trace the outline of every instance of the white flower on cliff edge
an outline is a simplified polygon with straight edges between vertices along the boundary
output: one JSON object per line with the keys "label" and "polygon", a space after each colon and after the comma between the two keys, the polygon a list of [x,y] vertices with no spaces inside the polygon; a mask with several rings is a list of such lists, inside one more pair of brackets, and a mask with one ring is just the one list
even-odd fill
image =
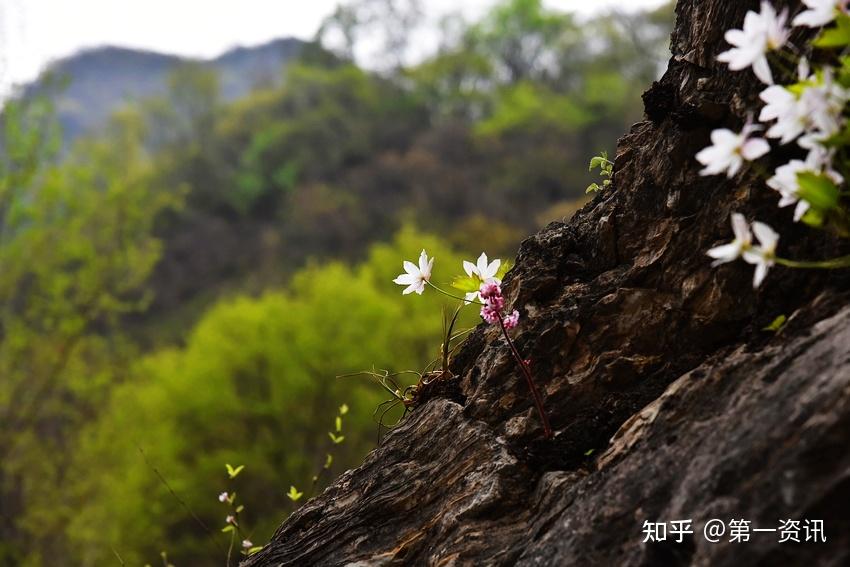
{"label": "white flower on cliff edge", "polygon": [[762,0],[760,13],[749,11],[745,17],[743,28],[726,31],[725,38],[732,48],[718,55],[717,60],[728,64],[730,70],[738,71],[751,67],[756,76],[763,82],[767,84],[773,84],[773,77],[767,57],[767,52],[782,48],[786,43],[791,32],[786,26],[788,15],[787,8],[778,14],[771,4]]}
{"label": "white flower on cliff edge", "polygon": [[707,251],[707,255],[715,259],[711,266],[717,266],[726,263],[734,261],[741,257],[744,251],[748,250],[751,246],[752,238],[748,223],[743,215],[739,213],[732,213],[731,220],[735,238],[731,243],[712,248]]}
{"label": "white flower on cliff edge", "polygon": [[753,246],[743,252],[743,259],[747,262],[756,266],[753,282],[753,287],[758,288],[765,278],[769,270],[775,263],[776,249],[778,244],[779,236],[771,227],[763,223],[757,221],[752,224],[752,229],[759,242],[759,246]]}
{"label": "white flower on cliff edge", "polygon": [[806,161],[798,160],[792,160],[788,163],[777,168],[774,175],[766,181],[766,185],[780,193],[781,197],[778,207],[785,207],[796,204],[794,220],[798,222],[810,208],[810,203],[800,198],[799,193],[800,189],[798,175],[803,172],[824,173],[837,184],[844,182],[842,176],[836,172],[828,169],[824,170],[816,153],[812,152]]}
{"label": "white flower on cliff edge", "polygon": [[242,543],[242,547],[246,549],[253,547],[253,543],[249,540],[247,539],[243,539]]}
{"label": "white flower on cliff edge", "polygon": [[398,285],[407,286],[402,293],[405,295],[414,292],[420,295],[424,292],[426,283],[430,280],[434,259],[429,259],[425,250],[422,250],[419,259],[418,266],[410,261],[404,261],[403,266],[406,273],[400,275],[392,281]]}
{"label": "white flower on cliff edge", "polygon": [[226,492],[222,492],[218,497],[218,498],[220,502],[224,502],[228,501],[229,497],[228,493]]}
{"label": "white flower on cliff edge", "polygon": [[793,25],[798,26],[805,26],[814,28],[825,26],[834,20],[839,11],[847,12],[848,0],[802,0],[808,9],[801,13],[793,19]]}
{"label": "white flower on cliff edge", "polygon": [[770,150],[770,145],[763,139],[749,136],[759,128],[747,122],[740,134],[727,129],[718,129],[713,131],[711,135],[712,145],[702,150],[695,157],[705,168],[700,171],[701,175],[715,175],[726,172],[727,177],[732,178],[743,166],[744,161],[752,161],[766,155]]}
{"label": "white flower on cliff edge", "polygon": [[[463,266],[464,270],[469,277],[477,278],[481,284],[492,283],[500,284],[501,280],[496,277],[501,266],[501,259],[496,259],[489,263],[486,253],[482,253],[477,260],[476,264],[463,260]],[[479,291],[464,294],[466,302],[471,302],[479,299]]]}

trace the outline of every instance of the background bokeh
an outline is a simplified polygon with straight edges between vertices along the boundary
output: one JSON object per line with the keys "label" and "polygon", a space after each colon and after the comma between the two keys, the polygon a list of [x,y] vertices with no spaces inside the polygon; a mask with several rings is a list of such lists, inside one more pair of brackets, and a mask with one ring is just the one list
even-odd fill
{"label": "background bokeh", "polygon": [[[295,505],[285,496],[290,484],[306,489],[332,449],[335,462],[321,484],[358,463],[378,439],[372,411],[389,396],[368,380],[336,376],[364,369],[421,370],[439,353],[444,299],[433,293],[405,298],[391,281],[423,247],[436,259],[434,280],[445,284],[481,251],[510,260],[524,236],[553,220],[566,219],[586,201],[589,158],[603,150],[613,153],[616,138],[642,117],[640,95],[663,68],[673,16],[671,4],[654,10],[577,15],[546,7],[538,0],[504,0],[473,20],[447,17],[427,48],[410,44],[421,7],[411,1],[357,0],[327,14],[313,42],[285,38],[202,61],[120,48],[93,49],[55,63],[37,81],[19,88],[3,104],[0,139],[0,565],[89,565],[161,563],[160,551],[175,565],[220,565],[225,558],[162,481],[161,477],[226,546],[229,535],[220,533],[226,510],[216,496],[228,486],[224,463],[246,465],[235,483],[251,540],[261,545]],[[329,440],[338,406],[349,405],[339,445]],[[356,62],[364,41],[372,54],[365,68]],[[459,323],[466,328],[478,321],[472,308]]]}

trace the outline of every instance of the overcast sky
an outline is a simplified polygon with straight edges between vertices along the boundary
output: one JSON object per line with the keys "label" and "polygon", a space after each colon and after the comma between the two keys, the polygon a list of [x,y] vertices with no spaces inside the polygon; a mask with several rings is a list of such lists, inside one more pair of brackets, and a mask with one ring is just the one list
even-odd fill
{"label": "overcast sky", "polygon": [[[305,39],[312,37],[322,19],[334,9],[340,0],[0,0],[0,98],[11,84],[30,81],[52,60],[69,55],[83,48],[110,44],[197,57],[212,57],[237,45],[252,46],[280,37],[293,36]],[[586,14],[615,6],[633,9],[658,6],[663,0],[545,0],[549,7]],[[461,8],[467,17],[475,18],[497,0],[422,0],[429,21],[435,22],[443,15]]]}

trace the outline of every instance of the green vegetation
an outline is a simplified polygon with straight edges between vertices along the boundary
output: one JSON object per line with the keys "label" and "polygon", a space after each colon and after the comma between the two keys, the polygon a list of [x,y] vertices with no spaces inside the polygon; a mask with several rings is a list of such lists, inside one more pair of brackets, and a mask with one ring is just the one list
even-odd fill
{"label": "green vegetation", "polygon": [[[188,65],[173,73],[168,94],[121,111],[107,129],[60,149],[48,99],[8,101],[0,119],[0,445],[0,565],[81,565],[128,564],[220,565],[234,533],[261,546],[284,517],[344,469],[355,466],[378,439],[373,411],[388,396],[371,381],[336,376],[370,368],[420,372],[441,355],[443,298],[434,293],[407,302],[393,282],[401,258],[416,258],[423,247],[443,265],[461,269],[461,260],[475,258],[483,241],[489,254],[509,259],[523,234],[575,211],[591,178],[587,154],[612,149],[616,137],[641,116],[639,94],[656,74],[663,55],[672,10],[627,17],[615,14],[586,22],[542,8],[540,0],[509,0],[483,19],[445,37],[439,53],[419,64],[373,75],[315,43],[287,70],[282,86],[261,88],[233,103],[222,102],[218,78],[208,69]],[[249,531],[220,532],[229,508],[216,496],[237,491],[240,521]],[[470,308],[453,327],[458,332],[479,321]],[[357,20],[343,20],[346,37],[356,38]],[[215,544],[186,508],[214,532]],[[387,49],[401,49],[401,37],[391,37]]]}

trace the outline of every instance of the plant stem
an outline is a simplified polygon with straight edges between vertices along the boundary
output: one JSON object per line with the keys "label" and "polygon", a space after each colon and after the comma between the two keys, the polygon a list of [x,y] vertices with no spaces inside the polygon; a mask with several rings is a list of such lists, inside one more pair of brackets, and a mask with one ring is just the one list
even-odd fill
{"label": "plant stem", "polygon": [[511,350],[513,356],[521,369],[533,396],[534,402],[542,423],[544,431],[544,435],[546,439],[552,439],[553,433],[543,406],[542,399],[531,375],[530,370],[525,360],[521,357],[507,331],[501,313],[497,313],[500,326],[503,334]]}
{"label": "plant stem", "polygon": [[480,305],[484,305],[483,303],[477,300],[467,301],[464,297],[460,297],[452,294],[443,290],[432,283],[426,280],[426,282],[429,286],[433,288],[438,292],[448,297],[462,301],[466,304],[473,304],[472,303]]}
{"label": "plant stem", "polygon": [[811,269],[831,269],[846,268],[850,267],[850,255],[827,260],[817,261],[795,261],[778,257],[775,258],[775,262],[780,265],[792,268]]}

